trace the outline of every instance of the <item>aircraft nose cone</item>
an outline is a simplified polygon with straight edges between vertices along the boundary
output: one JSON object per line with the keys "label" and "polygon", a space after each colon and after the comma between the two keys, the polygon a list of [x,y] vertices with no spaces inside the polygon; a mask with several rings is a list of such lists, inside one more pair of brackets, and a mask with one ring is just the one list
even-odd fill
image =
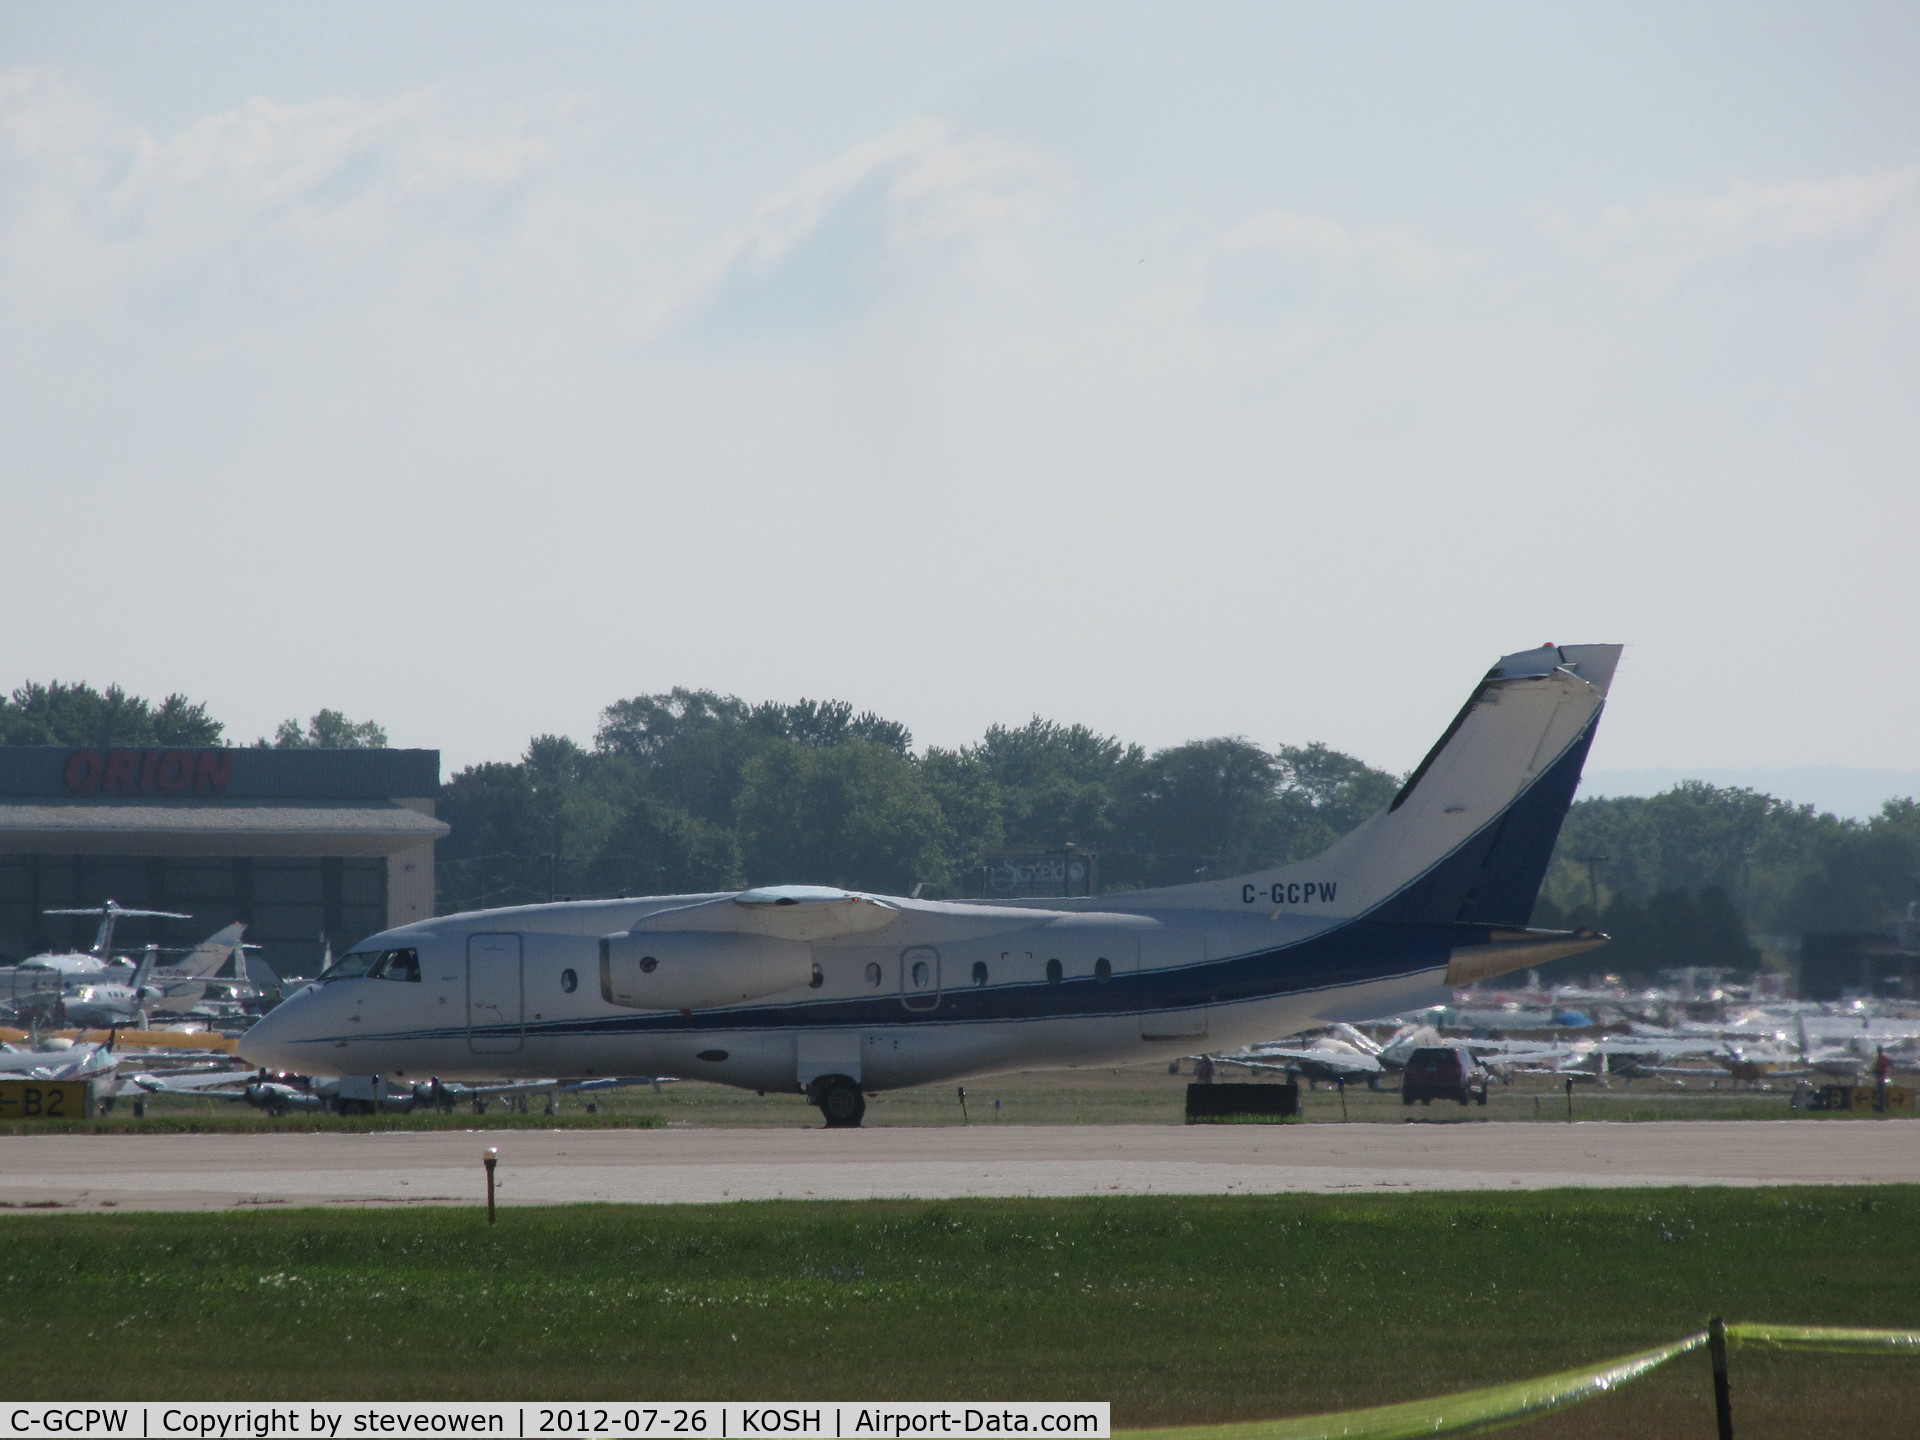
{"label": "aircraft nose cone", "polygon": [[314,1022],[319,1019],[306,996],[296,996],[287,1000],[256,1022],[240,1037],[237,1054],[249,1065],[270,1070],[303,1073],[309,1068],[302,1058],[304,1052],[317,1038]]}

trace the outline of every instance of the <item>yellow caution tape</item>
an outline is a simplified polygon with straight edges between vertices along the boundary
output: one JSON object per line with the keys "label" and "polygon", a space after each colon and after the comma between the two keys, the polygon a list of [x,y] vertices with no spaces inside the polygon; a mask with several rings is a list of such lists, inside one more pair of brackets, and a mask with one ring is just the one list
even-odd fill
{"label": "yellow caution tape", "polygon": [[1411,1440],[1415,1437],[1448,1435],[1537,1414],[1595,1397],[1705,1343],[1707,1336],[1702,1332],[1667,1345],[1564,1372],[1436,1398],[1346,1412],[1278,1420],[1122,1432],[1132,1440]]}
{"label": "yellow caution tape", "polygon": [[1778,1349],[1854,1352],[1920,1353],[1920,1331],[1915,1331],[1739,1323],[1726,1325],[1727,1340],[1746,1346],[1759,1346]]}
{"label": "yellow caution tape", "polygon": [[[147,1030],[123,1027],[112,1031],[105,1029],[68,1029],[43,1033],[42,1039],[69,1039],[77,1043],[102,1043],[113,1037],[118,1049],[151,1049],[155,1048],[234,1052],[238,1044],[237,1037],[204,1031]],[[21,1043],[31,1040],[30,1031],[0,1026],[0,1042]]]}
{"label": "yellow caution tape", "polygon": [[[1509,1422],[1594,1398],[1706,1343],[1703,1331],[1661,1347],[1556,1374],[1429,1399],[1367,1409],[1277,1420],[1118,1432],[1133,1440],[1403,1440],[1453,1434]],[[1920,1353],[1920,1331],[1739,1323],[1725,1326],[1728,1342],[1742,1346],[1852,1353]]]}

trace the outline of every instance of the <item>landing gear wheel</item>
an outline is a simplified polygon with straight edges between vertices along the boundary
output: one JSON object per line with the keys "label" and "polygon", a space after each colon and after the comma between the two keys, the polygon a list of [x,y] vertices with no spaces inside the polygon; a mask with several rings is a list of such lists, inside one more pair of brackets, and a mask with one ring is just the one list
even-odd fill
{"label": "landing gear wheel", "polygon": [[816,1081],[812,1102],[821,1110],[827,1128],[854,1128],[860,1126],[865,1111],[865,1097],[856,1082],[845,1076],[828,1076]]}

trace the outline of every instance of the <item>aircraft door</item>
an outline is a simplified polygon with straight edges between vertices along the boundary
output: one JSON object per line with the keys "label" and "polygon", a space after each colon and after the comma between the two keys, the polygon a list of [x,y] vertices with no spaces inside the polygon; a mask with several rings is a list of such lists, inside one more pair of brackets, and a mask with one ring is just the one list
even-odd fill
{"label": "aircraft door", "polygon": [[903,950],[900,959],[900,992],[903,1005],[912,1010],[929,1011],[938,1007],[941,984],[939,951],[933,947],[917,946]]}
{"label": "aircraft door", "polygon": [[469,1048],[476,1054],[498,1054],[518,1052],[523,1045],[523,967],[522,936],[516,933],[470,935],[468,942],[467,1004]]}
{"label": "aircraft door", "polygon": [[1193,991],[1204,982],[1197,976],[1183,975],[1177,967],[1196,966],[1205,958],[1204,938],[1196,931],[1165,929],[1141,933],[1139,941],[1139,968],[1145,982],[1178,1008],[1140,1013],[1140,1033],[1143,1040],[1181,1039],[1205,1037],[1208,1032],[1206,997]]}

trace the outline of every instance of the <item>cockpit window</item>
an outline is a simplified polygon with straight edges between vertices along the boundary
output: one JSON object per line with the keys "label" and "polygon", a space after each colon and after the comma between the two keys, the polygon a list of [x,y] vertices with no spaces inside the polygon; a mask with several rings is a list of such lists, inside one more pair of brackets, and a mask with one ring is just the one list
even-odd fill
{"label": "cockpit window", "polygon": [[340,958],[319,977],[323,982],[367,976],[382,960],[386,952],[377,950],[352,951]]}
{"label": "cockpit window", "polygon": [[323,982],[353,978],[372,978],[417,983],[422,979],[417,950],[409,949],[353,951],[343,956],[320,977]]}
{"label": "cockpit window", "polygon": [[369,974],[385,980],[418,983],[421,978],[420,964],[416,950],[410,949],[397,949],[385,952],[378,967]]}

